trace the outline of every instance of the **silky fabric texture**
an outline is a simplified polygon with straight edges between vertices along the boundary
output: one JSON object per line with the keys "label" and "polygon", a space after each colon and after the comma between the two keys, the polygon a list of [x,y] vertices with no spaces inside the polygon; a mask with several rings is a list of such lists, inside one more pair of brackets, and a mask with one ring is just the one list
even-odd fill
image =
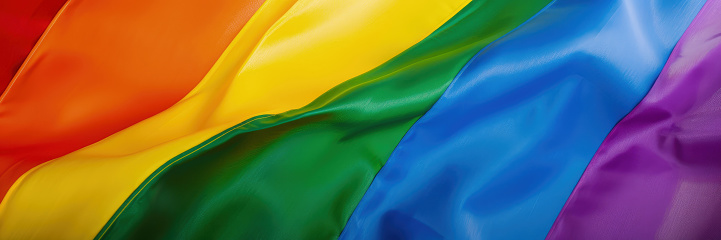
{"label": "silky fabric texture", "polygon": [[334,0],[311,0],[289,1],[274,0],[266,2],[246,25],[202,81],[183,99],[169,109],[87,147],[37,167],[27,173],[15,183],[0,207],[0,236],[50,238],[93,238],[123,202],[150,174],[167,161],[228,128],[252,117],[264,114],[280,113],[306,105],[333,87],[378,66],[428,36],[467,4],[466,0],[443,1],[431,0],[374,1],[360,0],[338,2]]}
{"label": "silky fabric texture", "polygon": [[431,110],[418,120],[401,141],[366,193],[348,222],[341,239],[543,239],[594,153],[612,127],[641,100],[657,77],[673,47],[702,5],[703,1],[647,0],[557,0],[527,23],[482,51],[466,66]]}
{"label": "silky fabric texture", "polygon": [[485,45],[506,33],[527,19],[550,1],[473,1],[454,17],[427,38],[376,69],[341,84],[303,108],[281,114],[259,116],[232,128],[170,161],[145,182],[116,215],[117,221],[111,220],[106,234],[101,231],[102,238],[109,239],[165,238],[264,239],[326,239],[337,238],[351,213],[376,174],[403,135],[417,119],[431,107],[465,63]]}
{"label": "silky fabric texture", "polygon": [[721,1],[709,0],[676,46],[659,78],[641,103],[612,130],[599,149],[557,219],[547,239],[721,239],[721,124],[721,20]]}
{"label": "silky fabric texture", "polygon": [[0,2],[0,93],[4,92],[5,89],[37,41],[51,22],[56,14],[66,2],[65,0],[4,0]]}
{"label": "silky fabric texture", "polygon": [[209,2],[201,0],[110,0],[91,1],[69,0],[42,38],[0,99],[0,199],[22,173],[44,162],[84,147],[170,107],[190,91],[205,75],[227,46],[263,1],[257,0],[222,0]]}

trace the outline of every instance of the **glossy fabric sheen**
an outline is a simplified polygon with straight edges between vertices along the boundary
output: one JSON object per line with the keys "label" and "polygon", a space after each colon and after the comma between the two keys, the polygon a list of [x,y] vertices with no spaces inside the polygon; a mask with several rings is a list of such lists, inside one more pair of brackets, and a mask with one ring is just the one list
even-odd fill
{"label": "glossy fabric sheen", "polygon": [[340,239],[541,239],[545,237],[553,222],[594,153],[612,127],[640,101],[657,77],[673,47],[702,5],[704,1],[648,0],[557,0],[521,27],[479,53],[462,71],[435,105],[408,131],[375,179],[348,222]]}
{"label": "glossy fabric sheen", "polygon": [[172,158],[228,128],[256,115],[283,112],[303,106],[338,84],[378,66],[429,35],[467,4],[466,0],[443,1],[431,0],[374,1],[358,0],[341,2],[333,0],[311,0],[289,1],[276,0],[266,2],[236,38],[203,80],[186,97],[169,109],[115,134],[95,144],[35,168],[15,184],[0,207],[0,237],[76,237],[90,238],[96,235],[131,193],[156,169]]}
{"label": "glossy fabric sheen", "polygon": [[721,239],[721,30],[721,1],[709,0],[678,43],[659,78],[643,101],[615,127],[598,150],[546,239]]}
{"label": "glossy fabric sheen", "polygon": [[111,239],[161,238],[262,239],[332,239],[337,238],[351,213],[378,171],[407,130],[440,96],[454,77],[471,57],[487,44],[511,30],[547,4],[548,0],[531,1],[517,0],[513,1],[473,1],[454,17],[424,40],[375,69],[335,87],[308,106],[281,114],[260,116],[230,129],[177,157],[162,167],[133,194],[132,201],[126,202],[102,238]]}
{"label": "glossy fabric sheen", "polygon": [[17,178],[35,166],[86,146],[168,108],[182,98],[201,80],[241,28],[263,2],[259,0],[220,0],[211,2],[200,0],[70,0],[33,51],[0,100],[0,198],[4,195]]}
{"label": "glossy fabric sheen", "polygon": [[0,3],[0,94],[4,91],[36,43],[53,19],[56,14],[66,2],[66,0],[2,0]]}

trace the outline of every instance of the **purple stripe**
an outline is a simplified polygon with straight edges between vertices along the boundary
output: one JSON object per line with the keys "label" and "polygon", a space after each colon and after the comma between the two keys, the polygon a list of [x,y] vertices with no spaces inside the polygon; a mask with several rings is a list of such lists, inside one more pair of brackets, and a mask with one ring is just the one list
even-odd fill
{"label": "purple stripe", "polygon": [[567,202],[546,239],[721,239],[721,0],[709,0],[678,43],[657,81],[643,101],[612,130],[599,149]]}

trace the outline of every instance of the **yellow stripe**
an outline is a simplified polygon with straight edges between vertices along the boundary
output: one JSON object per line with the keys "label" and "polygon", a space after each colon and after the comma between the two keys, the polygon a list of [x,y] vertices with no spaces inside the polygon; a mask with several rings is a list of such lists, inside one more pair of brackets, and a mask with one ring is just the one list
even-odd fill
{"label": "yellow stripe", "polygon": [[279,113],[304,106],[337,84],[363,73],[381,64],[426,37],[466,5],[471,0],[297,0],[271,0],[266,2],[234,40],[205,78],[180,102],[163,112],[90,146],[35,168],[15,184],[0,206],[0,238],[81,239],[94,237],[122,203],[153,171],[172,158],[232,126],[256,115]]}

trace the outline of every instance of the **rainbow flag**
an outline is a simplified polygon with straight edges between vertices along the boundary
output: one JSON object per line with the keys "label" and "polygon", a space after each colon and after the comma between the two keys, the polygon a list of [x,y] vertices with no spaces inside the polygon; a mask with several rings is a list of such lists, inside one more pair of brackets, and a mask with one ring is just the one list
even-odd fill
{"label": "rainbow flag", "polygon": [[721,239],[721,0],[93,0],[9,0],[0,3],[0,175],[0,239],[569,239]]}

